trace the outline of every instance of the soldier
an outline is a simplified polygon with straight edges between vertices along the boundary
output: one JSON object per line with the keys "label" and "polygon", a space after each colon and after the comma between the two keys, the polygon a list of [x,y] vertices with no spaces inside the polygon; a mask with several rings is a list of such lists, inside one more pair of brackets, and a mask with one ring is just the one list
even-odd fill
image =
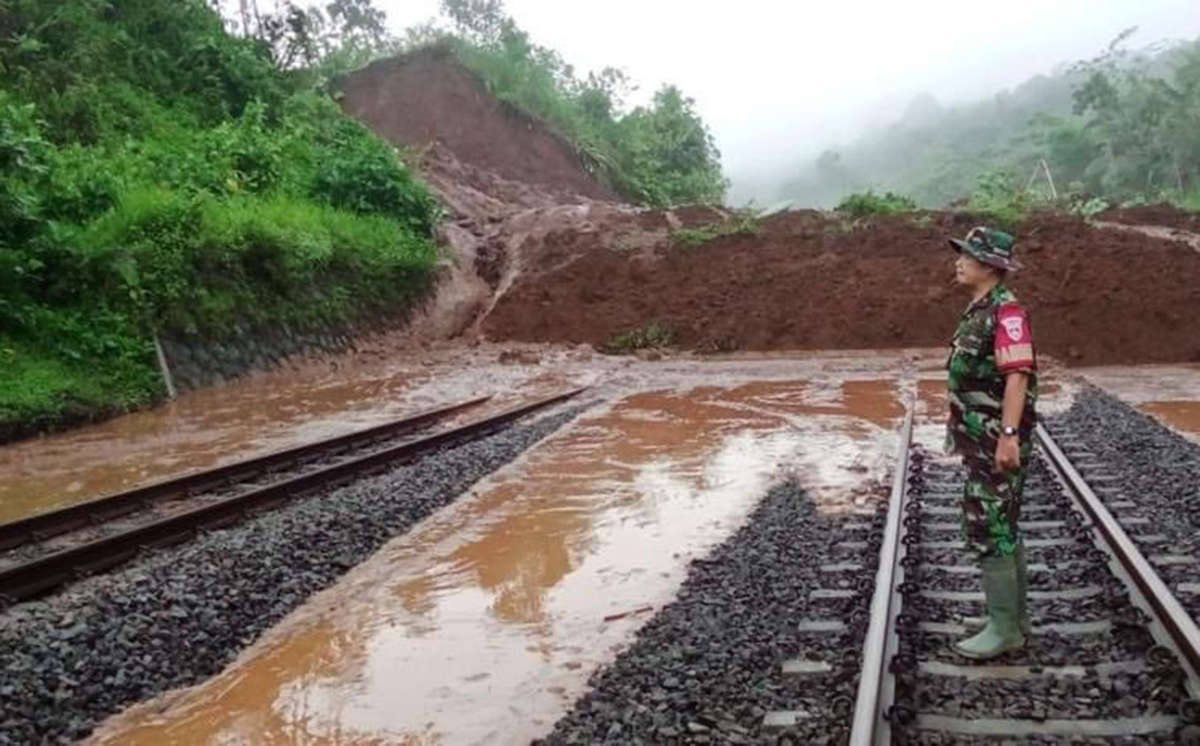
{"label": "soldier", "polygon": [[1004,282],[1009,271],[1020,268],[1014,257],[1015,239],[1007,233],[983,227],[972,229],[964,240],[950,239],[957,253],[956,280],[972,292],[972,300],[957,324],[947,365],[950,412],[946,450],[961,455],[967,474],[962,504],[964,529],[969,547],[979,553],[987,615],[981,630],[954,645],[956,652],[968,658],[984,660],[1024,646],[1029,629],[1025,554],[1018,527],[1021,496],[1031,455],[1037,393],[1036,361],[1028,315]]}

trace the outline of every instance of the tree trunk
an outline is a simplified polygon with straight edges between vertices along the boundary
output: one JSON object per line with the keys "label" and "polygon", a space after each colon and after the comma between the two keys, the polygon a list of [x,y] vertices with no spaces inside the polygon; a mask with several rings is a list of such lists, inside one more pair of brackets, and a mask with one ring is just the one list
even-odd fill
{"label": "tree trunk", "polygon": [[251,36],[250,25],[250,19],[249,0],[239,0],[239,8],[242,26],[242,35],[246,37]]}

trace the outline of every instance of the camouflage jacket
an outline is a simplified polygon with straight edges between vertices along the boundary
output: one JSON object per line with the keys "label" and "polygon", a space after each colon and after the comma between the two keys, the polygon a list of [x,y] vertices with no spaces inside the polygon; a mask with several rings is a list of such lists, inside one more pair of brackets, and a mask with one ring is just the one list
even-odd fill
{"label": "camouflage jacket", "polygon": [[1032,333],[1027,314],[1010,290],[1001,283],[982,298],[971,303],[960,318],[952,343],[952,348],[947,362],[950,415],[948,425],[947,452],[965,453],[978,449],[993,453],[1001,430],[1002,405],[1008,372],[1022,371],[1029,374],[1029,383],[1019,427],[1021,443],[1029,443],[1036,421],[1037,375]]}

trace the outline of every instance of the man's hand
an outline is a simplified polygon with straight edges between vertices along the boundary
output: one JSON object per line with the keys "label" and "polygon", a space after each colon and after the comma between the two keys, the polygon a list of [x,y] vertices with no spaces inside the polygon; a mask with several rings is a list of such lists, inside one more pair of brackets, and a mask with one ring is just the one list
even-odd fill
{"label": "man's hand", "polygon": [[[1002,406],[1001,423],[1014,423],[1019,421],[1024,405],[1028,383],[1028,375],[1024,372],[1013,372],[1005,374],[1005,388]],[[1020,468],[1020,448],[1019,437],[1015,435],[1010,436],[1001,434],[997,443],[994,462],[994,468],[997,473],[1007,474]]]}
{"label": "man's hand", "polygon": [[994,466],[997,473],[1005,474],[1017,470],[1020,465],[1020,459],[1019,440],[1017,436],[1001,436],[998,441],[995,452]]}

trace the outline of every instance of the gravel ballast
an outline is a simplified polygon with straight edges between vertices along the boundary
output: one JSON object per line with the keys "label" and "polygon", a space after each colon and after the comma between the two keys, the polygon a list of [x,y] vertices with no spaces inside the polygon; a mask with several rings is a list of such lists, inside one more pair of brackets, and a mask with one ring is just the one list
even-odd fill
{"label": "gravel ballast", "polygon": [[[912,561],[906,570],[897,683],[897,742],[919,744],[970,744],[1000,741],[960,730],[980,720],[1009,721],[1002,731],[1010,732],[1049,721],[1072,723],[1083,732],[1081,722],[1117,723],[1176,716],[1187,701],[1183,670],[1172,656],[1156,657],[1148,618],[1134,606],[1124,585],[1109,569],[1109,556],[1095,547],[1092,532],[1041,457],[1032,464],[1022,506],[1022,523],[1029,561],[1029,606],[1034,632],[1025,646],[982,664],[961,658],[952,648],[954,640],[968,633],[957,628],[963,618],[985,614],[977,558],[961,544],[961,530],[956,519],[964,475],[957,462],[914,457],[910,478],[911,515],[920,517],[908,526]],[[1095,736],[1078,743],[1158,744],[1179,742],[1178,722],[1143,735]],[[1054,742],[1044,741],[1023,736],[1012,742],[1031,743]],[[1008,676],[997,673],[1005,666],[1014,667]],[[1090,623],[1090,631],[1070,627]]]}
{"label": "gravel ballast", "polygon": [[1049,426],[1056,439],[1069,440],[1063,447],[1100,496],[1194,619],[1200,620],[1200,592],[1197,581],[1200,577],[1200,446],[1118,399],[1094,387],[1086,387],[1066,413],[1050,419]]}
{"label": "gravel ballast", "polygon": [[1069,432],[1071,436],[1086,443],[1088,449],[1118,481],[1117,488],[1140,506],[1154,508],[1156,523],[1170,525],[1156,527],[1175,527],[1193,539],[1200,528],[1200,447],[1145,413],[1090,385],[1082,391],[1067,412],[1049,419],[1049,427],[1056,436]]}
{"label": "gravel ballast", "polygon": [[[740,744],[771,742],[815,744],[838,743],[848,724],[846,705],[853,700],[860,650],[872,589],[859,578],[873,578],[883,516],[823,515],[796,484],[773,487],[752,513],[743,527],[704,559],[693,562],[677,598],[640,629],[633,644],[592,678],[592,687],[541,743],[548,744],[616,743],[625,744],[691,743]],[[772,731],[763,725],[767,712],[803,710],[809,716],[788,731]],[[781,671],[783,662],[798,659],[830,663],[832,671],[789,677]],[[800,629],[804,619],[846,622],[844,632],[811,634]],[[852,598],[813,598],[816,590],[856,590]],[[862,563],[862,569],[838,572],[827,568],[836,563]]]}
{"label": "gravel ballast", "polygon": [[193,542],[149,556],[119,572],[85,581],[53,597],[12,607],[0,615],[0,744],[66,743],[88,734],[103,717],[167,690],[196,683],[217,672],[268,627],[423,518],[458,498],[473,484],[510,461],[573,418],[578,408],[509,428],[479,440],[441,450],[393,470],[287,506],[230,529],[205,534]]}

